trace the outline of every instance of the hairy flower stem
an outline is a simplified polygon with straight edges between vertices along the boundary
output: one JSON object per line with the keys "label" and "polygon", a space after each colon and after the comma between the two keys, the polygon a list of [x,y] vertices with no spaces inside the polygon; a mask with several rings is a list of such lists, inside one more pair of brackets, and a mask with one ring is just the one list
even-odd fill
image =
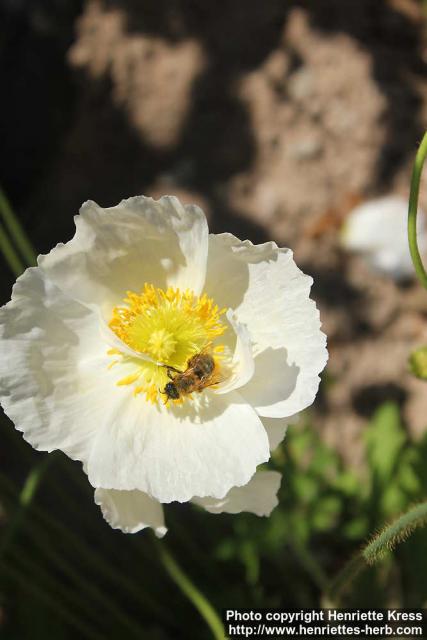
{"label": "hairy flower stem", "polygon": [[355,556],[349,561],[332,581],[327,590],[325,595],[324,600],[330,603],[328,606],[338,606],[342,597],[359,573],[364,570],[367,566],[375,564],[378,561],[389,551],[393,550],[398,544],[406,540],[413,531],[419,527],[424,526],[427,522],[427,501],[414,506],[405,513],[400,516],[393,522],[387,525],[379,532],[373,536],[368,544]]}
{"label": "hairy flower stem", "polygon": [[5,225],[17,248],[26,262],[27,266],[35,266],[37,262],[37,258],[31,243],[23,228],[13,210],[9,202],[1,188],[0,189],[0,215]]}
{"label": "hairy flower stem", "polygon": [[417,152],[413,168],[409,201],[408,218],[408,234],[409,246],[412,259],[417,276],[422,285],[427,289],[427,275],[419,252],[417,240],[417,219],[419,192],[420,183],[422,171],[427,154],[427,131],[423,137],[422,141]]}
{"label": "hairy flower stem", "polygon": [[385,526],[383,530],[376,534],[367,545],[362,552],[363,557],[366,562],[371,565],[383,557],[386,552],[394,549],[396,545],[406,540],[413,531],[419,527],[427,524],[427,501],[414,506],[390,524]]}
{"label": "hairy flower stem", "polygon": [[169,550],[166,547],[164,542],[161,542],[156,539],[156,543],[162,564],[167,573],[183,593],[190,601],[204,619],[211,630],[215,640],[224,640],[225,636],[225,631],[222,623],[218,615],[212,606],[206,598],[192,582],[189,578],[179,566]]}

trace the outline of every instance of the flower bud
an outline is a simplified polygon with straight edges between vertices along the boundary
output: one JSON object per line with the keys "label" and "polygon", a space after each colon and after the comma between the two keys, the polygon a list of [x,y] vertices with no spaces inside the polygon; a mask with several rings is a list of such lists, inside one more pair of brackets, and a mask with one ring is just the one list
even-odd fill
{"label": "flower bud", "polygon": [[427,380],[427,345],[419,348],[412,352],[409,359],[409,364],[411,372],[417,377],[421,379]]}

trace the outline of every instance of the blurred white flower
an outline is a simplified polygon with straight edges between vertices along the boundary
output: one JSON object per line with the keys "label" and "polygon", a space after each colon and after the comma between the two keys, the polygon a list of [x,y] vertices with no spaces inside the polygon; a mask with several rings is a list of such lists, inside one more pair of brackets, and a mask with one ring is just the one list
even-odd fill
{"label": "blurred white flower", "polygon": [[[409,250],[407,232],[408,201],[398,196],[388,196],[382,198],[371,200],[359,205],[350,212],[344,226],[342,234],[342,244],[347,249],[361,254],[373,269],[391,277],[397,281],[405,280],[414,276],[414,269]],[[427,248],[427,238],[424,215],[420,210],[418,217],[418,239],[420,251],[424,252]]]}
{"label": "blurred white flower", "polygon": [[5,411],[32,446],[43,451],[61,450],[82,463],[107,521],[127,532],[150,526],[161,536],[165,531],[161,503],[193,500],[212,512],[249,510],[261,515],[269,513],[275,504],[279,473],[255,472],[282,438],[289,418],[312,403],[318,389],[319,375],[327,360],[326,343],[315,304],[308,298],[312,280],[296,267],[290,251],[270,242],[257,246],[228,234],[209,235],[204,214],[196,206],[184,206],[174,197],[164,197],[157,201],[141,196],[122,201],[117,207],[103,209],[91,201],[84,204],[76,220],[76,233],[72,240],[39,257],[38,267],[28,269],[15,283],[11,301],[0,310],[0,399]]}

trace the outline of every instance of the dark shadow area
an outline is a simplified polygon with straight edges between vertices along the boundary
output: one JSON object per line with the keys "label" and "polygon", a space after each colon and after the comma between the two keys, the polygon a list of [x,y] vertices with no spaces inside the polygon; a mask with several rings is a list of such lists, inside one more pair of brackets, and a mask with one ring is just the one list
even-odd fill
{"label": "dark shadow area", "polygon": [[370,418],[375,410],[386,402],[395,402],[402,408],[407,398],[407,392],[401,387],[392,383],[386,384],[371,385],[361,389],[354,395],[352,404],[355,411],[361,416],[366,418]]}
{"label": "dark shadow area", "polygon": [[[0,110],[1,131],[0,178],[1,184],[17,207],[28,199],[28,194],[43,177],[48,166],[57,156],[63,134],[70,124],[72,111],[76,96],[71,79],[72,73],[64,57],[74,37],[74,22],[82,8],[82,0],[35,0],[31,2],[17,2],[2,0],[0,4],[0,74],[3,89]],[[29,220],[29,228],[33,228],[33,221]]]}
{"label": "dark shadow area", "polygon": [[[366,295],[365,291],[352,285],[347,278],[346,260],[342,259],[339,264],[339,268],[329,269],[321,269],[317,266],[312,266],[309,262],[301,265],[302,270],[313,277],[312,296],[317,302],[337,311],[342,310],[345,304],[346,325],[342,329],[342,339],[345,343],[351,340],[363,339],[371,330],[366,320]],[[335,345],[341,340],[336,335],[334,341]]]}
{"label": "dark shadow area", "polygon": [[[2,86],[0,105],[0,186],[9,197],[32,237],[43,215],[33,216],[25,205],[38,184],[44,181],[51,165],[60,158],[61,142],[72,121],[72,111],[77,97],[72,82],[72,73],[64,57],[74,37],[74,22],[82,7],[82,0],[40,0],[28,1],[0,0],[0,74]],[[2,267],[2,276],[0,280],[0,300],[7,300],[10,296],[10,290],[15,278],[9,269]],[[49,236],[49,247],[56,240]],[[49,218],[56,214],[48,211]]]}
{"label": "dark shadow area", "polygon": [[[351,285],[346,278],[346,270],[344,264],[340,264],[340,269],[334,270],[326,270],[321,271],[317,268],[312,290],[315,298],[320,300],[329,306],[334,307],[340,307],[344,298],[353,307],[357,308],[361,303],[363,299],[363,293]],[[315,271],[310,264],[306,263],[301,268],[306,273],[312,275]]]}
{"label": "dark shadow area", "polygon": [[85,200],[93,200],[103,207],[113,206],[123,199],[141,193],[170,162],[170,154],[158,152],[142,140],[121,109],[117,108],[111,101],[111,84],[109,78],[89,81],[85,72],[74,73],[73,81],[80,96],[75,109],[73,131],[54,170],[57,179],[49,191],[39,191],[36,199],[46,203],[48,215],[41,216],[34,237],[38,250],[42,252],[48,252],[57,239],[70,238],[74,231],[73,217]]}

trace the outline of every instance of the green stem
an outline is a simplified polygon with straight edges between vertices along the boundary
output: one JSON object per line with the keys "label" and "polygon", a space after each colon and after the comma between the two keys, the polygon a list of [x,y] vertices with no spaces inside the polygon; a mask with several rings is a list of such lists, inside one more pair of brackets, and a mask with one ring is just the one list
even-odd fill
{"label": "green stem", "polygon": [[417,240],[417,219],[419,192],[420,183],[423,166],[427,155],[427,131],[423,137],[422,141],[417,152],[413,168],[409,201],[408,218],[408,234],[409,246],[412,259],[417,276],[422,285],[427,289],[427,274],[423,265],[422,259],[419,252]]}
{"label": "green stem", "polygon": [[25,260],[28,266],[34,266],[37,262],[36,256],[31,243],[28,238],[18,219],[14,213],[7,198],[2,190],[0,188],[0,214],[4,223],[8,230],[22,256]]}
{"label": "green stem", "polygon": [[25,268],[8,237],[1,224],[0,225],[0,249],[9,267],[14,274],[17,277],[23,272]]}
{"label": "green stem", "polygon": [[179,566],[164,543],[156,540],[161,561],[166,571],[175,583],[198,611],[205,621],[211,630],[215,640],[224,640],[225,636],[225,631],[222,623],[217,613],[206,598],[191,581],[190,579]]}

